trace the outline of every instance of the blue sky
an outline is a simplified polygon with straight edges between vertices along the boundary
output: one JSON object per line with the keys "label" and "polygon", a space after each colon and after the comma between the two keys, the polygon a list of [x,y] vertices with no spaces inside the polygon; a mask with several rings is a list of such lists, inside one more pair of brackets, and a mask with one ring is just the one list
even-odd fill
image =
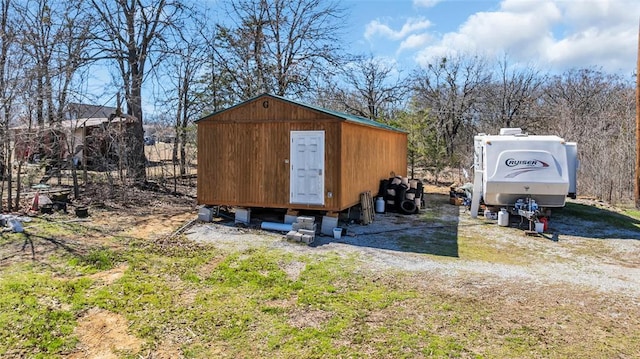
{"label": "blue sky", "polygon": [[434,58],[457,53],[476,54],[498,59],[506,54],[511,63],[533,64],[540,69],[552,72],[560,72],[570,68],[597,67],[607,72],[630,76],[635,72],[638,44],[638,33],[640,17],[640,0],[505,0],[501,1],[463,0],[343,0],[342,4],[348,8],[348,38],[351,42],[349,50],[395,61],[403,71],[427,64]]}
{"label": "blue sky", "polygon": [[[478,0],[339,0],[341,5],[347,9],[345,48],[352,53],[379,57],[397,64],[397,69],[404,74],[435,59],[457,53],[479,55],[498,61],[506,54],[510,65],[534,66],[539,70],[553,74],[574,68],[597,67],[606,72],[623,76],[632,84],[636,67],[640,16],[640,0],[504,0],[500,1]],[[110,81],[106,74],[104,79],[96,81],[98,89],[104,89],[104,83]],[[145,101],[145,110],[153,112],[153,104]],[[146,97],[151,95],[150,90],[154,85],[146,84]],[[108,99],[108,104],[115,104],[115,99]],[[214,4],[220,4],[218,0],[209,0]],[[90,85],[89,92],[94,90]]]}

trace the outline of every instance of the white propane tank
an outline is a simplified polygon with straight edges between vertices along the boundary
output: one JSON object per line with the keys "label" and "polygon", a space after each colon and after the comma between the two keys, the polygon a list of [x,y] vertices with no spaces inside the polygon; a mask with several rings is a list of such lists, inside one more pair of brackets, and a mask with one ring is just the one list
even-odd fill
{"label": "white propane tank", "polygon": [[375,205],[375,209],[376,213],[384,213],[385,211],[385,202],[383,197],[378,197],[376,200]]}
{"label": "white propane tank", "polygon": [[506,210],[505,208],[501,208],[498,214],[498,225],[501,226],[509,226],[509,214]]}

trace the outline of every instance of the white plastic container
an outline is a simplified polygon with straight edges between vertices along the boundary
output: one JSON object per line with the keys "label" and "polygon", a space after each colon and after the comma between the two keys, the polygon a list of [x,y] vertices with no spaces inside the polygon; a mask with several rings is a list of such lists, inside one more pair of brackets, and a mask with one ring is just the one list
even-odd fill
{"label": "white plastic container", "polygon": [[540,222],[536,222],[535,225],[535,231],[538,233],[543,233],[544,231],[544,223]]}
{"label": "white plastic container", "polygon": [[383,197],[378,197],[376,200],[375,205],[375,209],[376,213],[384,213],[385,211],[385,202]]}
{"label": "white plastic container", "polygon": [[484,211],[484,215],[485,219],[491,219],[491,211],[489,209],[485,209]]}
{"label": "white plastic container", "polygon": [[342,230],[343,229],[338,227],[333,229],[333,233],[334,239],[341,239]]}
{"label": "white plastic container", "polygon": [[506,227],[509,226],[509,213],[505,210],[507,209],[502,208],[498,213],[498,225]]}

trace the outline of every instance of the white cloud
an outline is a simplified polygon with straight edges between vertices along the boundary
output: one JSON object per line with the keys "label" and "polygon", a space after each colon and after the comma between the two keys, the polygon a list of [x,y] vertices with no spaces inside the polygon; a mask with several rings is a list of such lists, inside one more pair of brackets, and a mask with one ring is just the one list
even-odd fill
{"label": "white cloud", "polygon": [[[529,62],[533,61],[547,65],[553,70],[561,70],[572,67],[602,66],[605,70],[616,71],[623,69],[632,70],[635,66],[635,53],[637,49],[638,21],[637,16],[640,12],[640,2],[628,0],[576,0],[572,1],[554,0],[534,1],[504,0],[497,11],[473,13],[456,31],[438,36],[436,40],[424,43],[415,58],[419,64],[425,65],[433,59],[454,53],[474,53],[493,55],[506,52],[515,61]],[[408,42],[401,44],[400,49],[412,48]]]}
{"label": "white cloud", "polygon": [[590,28],[573,34],[550,45],[545,50],[544,57],[552,65],[559,68],[571,68],[597,66],[615,72],[620,71],[631,72],[635,67],[636,47],[630,45],[637,44],[638,31],[620,31],[604,30],[596,28]]}
{"label": "white cloud", "polygon": [[424,18],[420,17],[421,18],[409,18],[405,23],[400,30],[394,30],[388,25],[384,24],[377,20],[371,21],[366,27],[364,37],[369,40],[377,35],[393,40],[401,40],[413,33],[425,30],[431,26],[431,22]]}
{"label": "white cloud", "polygon": [[[559,10],[550,2],[540,3],[535,7],[527,10],[524,6],[530,2],[515,1],[515,5],[510,4],[514,1],[506,1],[500,11],[490,12],[481,12],[471,15],[465,23],[461,25],[457,32],[448,33],[442,36],[440,42],[424,49],[416,57],[419,63],[424,64],[429,61],[433,56],[440,57],[443,49],[456,52],[469,52],[487,54],[516,51],[523,54],[534,55],[539,52],[540,46],[548,41],[552,35],[550,29],[553,23],[560,19]],[[504,9],[510,7],[510,11]]]}
{"label": "white cloud", "polygon": [[414,6],[419,7],[432,7],[434,6],[442,0],[413,0],[413,2]]}
{"label": "white cloud", "polygon": [[423,33],[421,34],[415,34],[409,35],[406,39],[401,42],[398,52],[405,50],[410,50],[422,48],[431,41],[432,37],[429,33]]}
{"label": "white cloud", "polygon": [[567,22],[577,30],[593,27],[609,27],[633,21],[637,24],[640,7],[638,1],[622,0],[600,0],[596,1],[580,0],[574,0],[560,3],[564,10]]}
{"label": "white cloud", "polygon": [[638,27],[638,14],[640,14],[640,2],[625,0],[602,0],[596,1],[578,0],[580,1],[564,2],[560,3],[565,15],[565,31],[560,38],[546,49],[545,57],[552,65],[563,68],[591,66],[602,67],[606,70],[617,72],[622,71],[627,73],[632,72],[635,68],[637,57]]}

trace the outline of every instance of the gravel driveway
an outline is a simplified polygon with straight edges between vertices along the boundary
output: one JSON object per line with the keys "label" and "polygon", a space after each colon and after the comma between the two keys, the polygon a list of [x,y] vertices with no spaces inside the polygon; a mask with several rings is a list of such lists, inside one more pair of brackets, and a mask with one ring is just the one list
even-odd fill
{"label": "gravel driveway", "polygon": [[282,234],[236,227],[229,221],[197,224],[186,233],[191,240],[213,243],[222,249],[241,250],[256,246],[264,246],[307,255],[332,253],[359,258],[363,268],[377,271],[382,270],[410,271],[428,276],[467,278],[474,285],[499,285],[503,283],[517,283],[522,286],[532,285],[574,288],[620,294],[637,303],[640,296],[640,230],[622,229],[578,218],[562,211],[555,212],[545,236],[529,236],[512,220],[511,227],[499,227],[496,222],[479,217],[474,219],[461,207],[449,205],[447,196],[432,193],[429,197],[427,208],[418,215],[408,216],[393,213],[377,214],[373,223],[366,226],[341,223],[347,230],[347,235],[338,240],[325,236],[318,236],[312,246],[287,241]]}

